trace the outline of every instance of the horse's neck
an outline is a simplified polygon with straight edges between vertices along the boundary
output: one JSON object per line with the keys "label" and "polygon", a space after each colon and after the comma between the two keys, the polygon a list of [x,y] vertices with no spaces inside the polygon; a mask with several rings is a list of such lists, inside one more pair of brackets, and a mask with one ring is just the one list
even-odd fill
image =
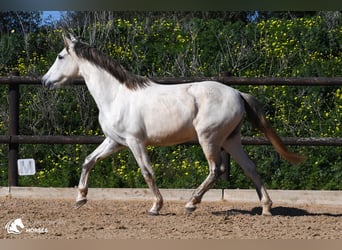
{"label": "horse's neck", "polygon": [[120,84],[117,79],[104,70],[88,62],[84,62],[80,67],[80,73],[85,81],[89,91],[93,97],[100,111],[107,108],[115,100]]}

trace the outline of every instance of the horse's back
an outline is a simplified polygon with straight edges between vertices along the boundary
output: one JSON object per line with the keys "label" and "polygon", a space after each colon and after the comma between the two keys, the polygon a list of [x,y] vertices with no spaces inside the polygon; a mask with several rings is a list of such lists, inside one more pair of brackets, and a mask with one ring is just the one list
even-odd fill
{"label": "horse's back", "polygon": [[165,89],[159,92],[164,94],[161,104],[167,100],[169,100],[173,108],[177,108],[179,112],[185,114],[185,116],[194,120],[197,119],[203,119],[215,121],[217,123],[226,121],[228,122],[238,116],[240,117],[244,112],[244,102],[239,91],[231,87],[216,81],[205,81],[201,82],[193,82],[193,83],[169,85],[166,92]]}

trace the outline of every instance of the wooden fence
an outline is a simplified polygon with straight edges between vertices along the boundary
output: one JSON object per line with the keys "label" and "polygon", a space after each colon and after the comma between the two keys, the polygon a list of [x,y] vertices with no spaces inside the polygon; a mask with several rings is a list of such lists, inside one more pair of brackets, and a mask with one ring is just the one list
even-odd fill
{"label": "wooden fence", "polygon": [[[18,174],[17,163],[19,147],[20,144],[98,144],[102,142],[104,138],[100,136],[52,136],[36,135],[32,136],[19,134],[19,109],[20,99],[19,86],[23,84],[28,85],[41,85],[41,78],[19,77],[0,77],[0,85],[8,85],[9,119],[8,135],[0,135],[0,144],[7,144],[9,148],[8,157],[8,182],[9,186],[18,186]],[[297,78],[250,78],[228,77],[203,77],[181,78],[166,78],[152,78],[150,79],[162,84],[186,83],[186,82],[210,80],[219,81],[227,85],[276,85],[299,86],[342,86],[342,77],[326,78],[319,77]],[[342,146],[342,138],[308,138],[287,137],[283,138],[286,145],[316,146]],[[242,143],[248,145],[269,145],[268,140],[262,137],[258,138],[246,137],[242,137]],[[84,80],[78,80],[74,81],[74,85],[84,85]]]}

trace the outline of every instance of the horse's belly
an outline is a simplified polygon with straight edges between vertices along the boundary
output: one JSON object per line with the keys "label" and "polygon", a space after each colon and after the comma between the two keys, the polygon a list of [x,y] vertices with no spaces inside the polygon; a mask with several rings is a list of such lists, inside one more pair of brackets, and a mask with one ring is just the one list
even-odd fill
{"label": "horse's belly", "polygon": [[164,145],[172,145],[186,142],[191,141],[196,141],[197,137],[196,132],[194,128],[191,124],[178,124],[173,121],[171,117],[169,122],[160,122],[157,126],[153,126],[153,128],[147,128],[146,139],[146,144],[149,145],[161,146]]}

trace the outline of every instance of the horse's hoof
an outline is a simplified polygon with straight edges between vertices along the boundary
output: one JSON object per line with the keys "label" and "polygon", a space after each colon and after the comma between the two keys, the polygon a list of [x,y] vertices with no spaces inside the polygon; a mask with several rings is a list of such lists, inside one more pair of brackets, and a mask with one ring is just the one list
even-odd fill
{"label": "horse's hoof", "polygon": [[159,214],[159,212],[157,211],[150,210],[150,212],[149,210],[147,214],[151,216],[158,216]]}
{"label": "horse's hoof", "polygon": [[262,212],[262,216],[272,216],[272,213],[268,211],[264,212]]}
{"label": "horse's hoof", "polygon": [[194,207],[185,207],[185,214],[192,214],[196,209],[195,205]]}
{"label": "horse's hoof", "polygon": [[272,202],[271,204],[263,205],[262,212],[262,216],[272,216],[271,209]]}
{"label": "horse's hoof", "polygon": [[83,199],[76,202],[76,209],[78,209],[87,203],[87,199]]}

